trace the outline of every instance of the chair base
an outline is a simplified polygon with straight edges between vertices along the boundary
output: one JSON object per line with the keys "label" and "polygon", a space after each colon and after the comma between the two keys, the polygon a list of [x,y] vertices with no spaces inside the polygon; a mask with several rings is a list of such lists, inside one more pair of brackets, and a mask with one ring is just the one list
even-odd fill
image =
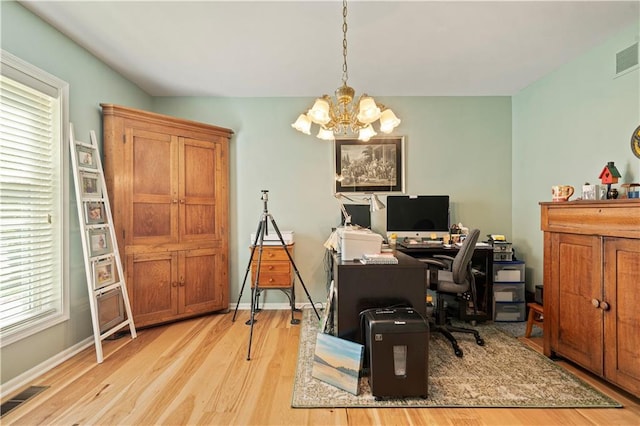
{"label": "chair base", "polygon": [[434,323],[430,323],[430,332],[437,332],[443,335],[446,339],[450,341],[455,354],[458,357],[463,357],[464,353],[458,344],[457,339],[453,336],[452,332],[460,332],[464,333],[473,334],[475,338],[476,342],[479,346],[484,346],[485,343],[478,331],[471,329],[460,327],[453,326],[448,324],[443,325],[439,325]]}

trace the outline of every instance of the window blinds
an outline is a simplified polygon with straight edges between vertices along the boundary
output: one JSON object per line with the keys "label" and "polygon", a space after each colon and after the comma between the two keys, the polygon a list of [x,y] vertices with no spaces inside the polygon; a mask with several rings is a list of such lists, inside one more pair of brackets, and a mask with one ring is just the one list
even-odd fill
{"label": "window blinds", "polygon": [[63,311],[63,290],[61,267],[63,249],[62,240],[60,165],[61,161],[60,120],[60,100],[0,74],[0,320],[0,329],[4,338],[6,334],[16,333]]}

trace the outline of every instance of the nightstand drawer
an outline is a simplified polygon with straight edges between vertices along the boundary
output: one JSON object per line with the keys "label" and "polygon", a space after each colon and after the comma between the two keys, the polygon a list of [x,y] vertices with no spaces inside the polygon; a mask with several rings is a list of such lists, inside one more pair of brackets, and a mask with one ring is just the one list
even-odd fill
{"label": "nightstand drawer", "polygon": [[[265,260],[272,261],[284,261],[289,262],[289,258],[287,254],[282,246],[275,246],[271,247],[267,246],[263,246],[262,259],[263,263]],[[256,262],[259,256],[259,252],[260,248],[256,246],[255,252],[253,258]],[[293,256],[293,246],[288,246],[289,253]]]}
{"label": "nightstand drawer", "polygon": [[[292,286],[291,275],[289,272],[284,273],[276,273],[261,271],[259,279],[259,286],[264,288],[275,287],[279,287],[288,288]],[[252,288],[254,284],[254,279],[252,279]],[[252,276],[255,277],[255,275]]]}

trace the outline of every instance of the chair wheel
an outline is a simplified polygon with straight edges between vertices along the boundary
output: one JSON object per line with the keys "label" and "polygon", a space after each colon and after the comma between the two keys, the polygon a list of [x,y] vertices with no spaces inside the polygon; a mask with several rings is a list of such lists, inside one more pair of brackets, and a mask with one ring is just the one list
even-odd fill
{"label": "chair wheel", "polygon": [[459,347],[455,347],[454,350],[455,355],[458,357],[463,357],[463,352]]}
{"label": "chair wheel", "polygon": [[480,346],[484,346],[485,344],[484,340],[480,337],[477,337],[476,339],[476,343]]}

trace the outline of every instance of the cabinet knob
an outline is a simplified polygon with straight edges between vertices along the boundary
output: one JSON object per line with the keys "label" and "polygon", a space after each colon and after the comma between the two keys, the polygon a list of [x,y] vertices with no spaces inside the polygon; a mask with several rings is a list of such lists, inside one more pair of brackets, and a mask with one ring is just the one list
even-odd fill
{"label": "cabinet knob", "polygon": [[591,302],[592,302],[592,304],[595,308],[599,308],[600,306],[600,302],[599,300],[594,298]]}
{"label": "cabinet knob", "polygon": [[185,200],[183,199],[181,199],[180,202],[181,204],[185,204]]}
{"label": "cabinet knob", "polygon": [[271,264],[269,267],[268,265],[268,270],[273,270],[274,268]]}
{"label": "cabinet knob", "polygon": [[172,203],[176,204],[177,202],[178,204],[178,200],[176,199],[172,199]]}
{"label": "cabinet knob", "polygon": [[600,308],[604,311],[609,311],[610,307],[610,306],[607,302],[603,301],[600,304]]}
{"label": "cabinet knob", "polygon": [[171,285],[173,287],[177,287],[178,285],[178,283],[176,282],[172,282]]}
{"label": "cabinet knob", "polygon": [[272,283],[274,282],[274,279],[273,278],[269,278],[269,282]]}

